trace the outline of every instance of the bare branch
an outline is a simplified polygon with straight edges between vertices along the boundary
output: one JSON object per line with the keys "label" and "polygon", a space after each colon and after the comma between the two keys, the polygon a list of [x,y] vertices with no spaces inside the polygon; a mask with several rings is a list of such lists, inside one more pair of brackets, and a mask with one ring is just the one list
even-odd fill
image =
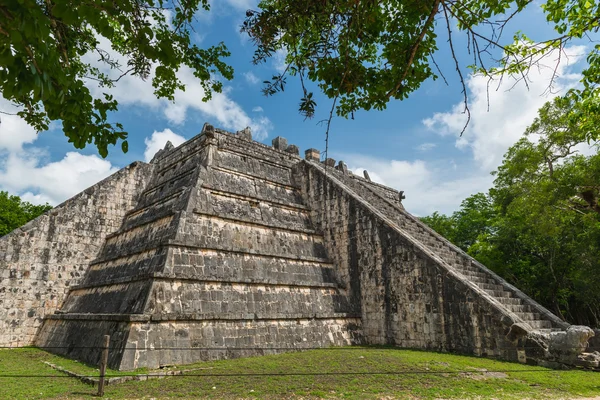
{"label": "bare branch", "polygon": [[463,113],[467,113],[467,120],[463,128],[460,133],[460,137],[464,133],[470,121],[471,117],[470,110],[468,106],[467,88],[466,87],[462,73],[460,69],[459,63],[457,58],[455,52],[452,39],[452,34],[449,17],[446,5],[442,2],[442,6],[446,20],[447,29],[448,33],[448,40],[451,51],[452,57],[455,63],[455,67],[457,72],[458,73],[462,88],[462,92],[464,97],[464,109]]}
{"label": "bare branch", "polygon": [[449,86],[448,82],[446,78],[440,68],[432,54],[431,53],[430,57],[432,61],[440,75],[443,79],[446,85]]}

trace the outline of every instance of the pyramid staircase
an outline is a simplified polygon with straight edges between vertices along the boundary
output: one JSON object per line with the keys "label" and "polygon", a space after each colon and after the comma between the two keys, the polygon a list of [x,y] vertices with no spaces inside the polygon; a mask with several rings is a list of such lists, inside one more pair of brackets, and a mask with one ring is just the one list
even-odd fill
{"label": "pyramid staircase", "polygon": [[67,356],[94,363],[99,359],[104,335],[111,335],[109,366],[122,370],[180,364],[204,360],[267,354],[309,348],[357,344],[385,344],[495,356],[513,361],[536,362],[549,355],[551,335],[564,335],[571,327],[403,210],[400,193],[349,173],[342,162],[334,169],[332,159],[321,163],[317,154],[302,161],[296,148],[277,138],[273,148],[253,141],[247,130],[233,134],[205,125],[202,133],[178,147],[167,146],[151,160],[152,175],[136,206],[126,214],[121,228],[108,236],[97,258],[91,262],[84,279],[70,291],[59,311],[47,317],[36,339],[36,345]]}

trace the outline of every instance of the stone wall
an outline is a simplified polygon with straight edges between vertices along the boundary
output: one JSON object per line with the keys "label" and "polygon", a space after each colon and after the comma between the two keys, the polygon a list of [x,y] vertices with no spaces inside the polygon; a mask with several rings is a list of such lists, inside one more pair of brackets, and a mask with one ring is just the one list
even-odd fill
{"label": "stone wall", "polygon": [[80,283],[90,262],[99,252],[107,235],[115,231],[121,226],[125,213],[137,204],[137,198],[145,186],[151,168],[149,164],[135,162],[20,228],[0,239],[0,346],[20,346],[32,344],[37,331],[44,317],[60,307],[70,287]]}
{"label": "stone wall", "polygon": [[296,179],[301,182],[307,204],[312,210],[313,223],[324,233],[326,247],[342,285],[348,288],[351,302],[359,307],[365,340],[372,344],[391,344],[403,347],[453,351],[469,354],[496,356],[504,359],[518,360],[516,344],[507,340],[506,335],[513,322],[509,314],[495,306],[472,284],[450,269],[422,246],[403,235],[394,224],[363,200],[351,194],[342,183],[311,163],[303,163],[296,167]]}

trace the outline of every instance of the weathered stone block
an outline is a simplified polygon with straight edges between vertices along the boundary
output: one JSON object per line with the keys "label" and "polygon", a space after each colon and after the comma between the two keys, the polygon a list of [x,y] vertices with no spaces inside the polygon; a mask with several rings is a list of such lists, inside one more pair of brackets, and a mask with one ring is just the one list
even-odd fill
{"label": "weathered stone block", "polygon": [[295,145],[291,144],[292,145],[289,145],[285,151],[289,153],[297,156],[300,154],[299,151],[299,147]]}
{"label": "weathered stone block", "polygon": [[305,150],[305,159],[308,161],[313,161],[320,162],[320,151],[316,149],[312,148]]}
{"label": "weathered stone block", "polygon": [[335,165],[336,160],[331,158],[327,158],[324,162],[324,164],[325,166],[333,168]]}
{"label": "weathered stone block", "polygon": [[288,145],[287,139],[283,138],[285,137],[278,136],[272,140],[272,144],[273,148],[278,149],[276,150],[284,151],[287,149]]}

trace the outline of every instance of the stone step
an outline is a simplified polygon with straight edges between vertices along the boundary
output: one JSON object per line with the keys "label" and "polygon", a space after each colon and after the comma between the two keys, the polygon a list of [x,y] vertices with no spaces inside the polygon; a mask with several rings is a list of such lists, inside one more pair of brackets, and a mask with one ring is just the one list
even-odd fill
{"label": "stone step", "polygon": [[122,255],[116,258],[109,260],[97,260],[91,263],[81,284],[83,286],[88,286],[92,284],[119,279],[124,279],[142,274],[148,274],[163,271],[167,256],[167,247],[160,247],[129,255]]}
{"label": "stone step", "polygon": [[545,320],[529,320],[527,321],[526,321],[532,328],[537,329],[551,329],[553,324],[549,321]]}
{"label": "stone step", "polygon": [[277,227],[203,214],[186,214],[185,222],[181,223],[177,234],[178,240],[186,244],[200,247],[215,248],[220,248],[224,250],[245,251],[251,249],[261,254],[273,254],[283,256],[305,256],[321,258],[326,258],[326,252],[323,242],[323,236],[312,230],[302,230]]}
{"label": "stone step", "polygon": [[148,223],[119,232],[107,238],[97,259],[98,260],[109,260],[118,257],[127,256],[154,248],[164,244],[170,239],[176,236],[177,228],[177,217],[174,213],[159,218]]}
{"label": "stone step", "polygon": [[125,321],[129,322],[174,321],[226,321],[230,320],[235,321],[258,321],[262,320],[283,321],[289,320],[293,321],[302,320],[308,320],[359,319],[353,324],[360,324],[360,314],[349,312],[313,313],[296,313],[274,314],[269,315],[253,313],[178,313],[162,315],[154,314],[129,314],[107,313],[101,314],[79,313],[66,313],[56,312],[45,317],[50,320],[68,320],[91,321]]}
{"label": "stone step", "polygon": [[[159,272],[143,274],[125,277],[86,283],[69,287],[71,291],[79,291],[97,288],[128,284],[141,281],[153,280],[156,281],[175,281],[191,283],[212,283],[239,285],[256,285],[282,287],[315,288],[324,288],[339,289],[338,284],[333,281],[324,283],[323,279],[311,281],[307,280],[301,281],[290,279],[291,274],[263,278],[248,278],[244,277],[226,278],[219,276],[199,275],[191,276],[178,273],[170,274]],[[310,276],[310,278],[318,278],[318,276]]]}
{"label": "stone step", "polygon": [[226,253],[239,254],[245,256],[258,256],[277,259],[299,261],[313,262],[325,265],[334,266],[329,259],[325,257],[320,257],[298,254],[289,253],[283,254],[277,254],[273,252],[264,252],[249,248],[244,250],[232,249],[224,249],[218,246],[200,246],[176,240],[169,240],[165,245],[181,248],[205,251],[225,252]]}
{"label": "stone step", "polygon": [[90,287],[127,282],[141,276],[164,276],[182,279],[203,279],[208,281],[251,282],[279,283],[291,286],[295,282],[310,286],[331,285],[337,282],[335,271],[332,264],[321,260],[302,260],[253,254],[182,247],[165,246],[126,257],[120,257],[113,260],[92,263],[80,287]]}
{"label": "stone step", "polygon": [[[270,197],[268,198],[257,195],[253,193],[249,194],[243,194],[238,191],[231,191],[219,189],[205,183],[200,186],[216,196],[234,198],[256,203],[260,202],[273,205],[292,210],[304,211],[308,213],[310,212],[310,208],[301,203],[293,203],[281,201],[280,199]],[[203,199],[197,199],[200,201]]]}
{"label": "stone step", "polygon": [[157,165],[156,171],[159,175],[165,173],[174,167],[188,164],[197,164],[197,160],[191,159],[198,155],[205,146],[206,137],[200,134],[199,134],[177,147],[163,154],[155,161]]}
{"label": "stone step", "polygon": [[194,201],[194,212],[217,215],[228,218],[270,226],[300,230],[312,230],[312,225],[308,210],[302,208],[278,204],[260,200],[246,196],[233,195],[221,192],[211,191],[207,190],[202,192]]}
{"label": "stone step", "polygon": [[282,167],[291,167],[300,160],[299,156],[295,155],[275,149],[273,147],[254,141],[248,141],[230,134],[225,133],[219,137],[219,151],[227,150],[226,151],[239,154],[243,156],[251,154],[253,156],[269,162],[273,163]]}
{"label": "stone step", "polygon": [[484,284],[499,285],[499,283],[493,278],[485,276],[486,277],[477,276],[465,275],[466,278],[470,281],[478,285],[480,284]]}
{"label": "stone step", "polygon": [[505,307],[509,310],[515,313],[524,312],[531,312],[536,309],[530,305],[526,304],[517,304],[519,305],[513,304],[504,304]]}
{"label": "stone step", "polygon": [[268,199],[275,199],[280,202],[293,205],[303,205],[303,200],[299,189],[295,187],[287,185],[283,185],[251,176],[247,174],[242,174],[232,171],[214,168],[210,174],[202,184],[216,190],[236,194],[243,196],[256,197]]}
{"label": "stone step", "polygon": [[540,332],[550,334],[548,333],[559,332],[565,331],[564,329],[560,328],[537,328],[536,330]]}
{"label": "stone step", "polygon": [[266,180],[289,186],[293,186],[291,175],[291,167],[286,166],[267,160],[256,157],[251,154],[241,154],[225,150],[219,150],[214,160],[215,163],[218,167],[246,174]]}
{"label": "stone step", "polygon": [[506,305],[523,305],[523,299],[514,297],[496,297],[496,300],[500,302],[501,304]]}
{"label": "stone step", "polygon": [[193,212],[196,215],[209,218],[217,218],[221,220],[228,221],[234,224],[252,225],[253,226],[296,233],[301,233],[312,236],[317,236],[322,238],[322,234],[311,228],[310,221],[308,220],[303,223],[284,223],[287,222],[275,219],[267,219],[249,218],[249,216],[245,216],[235,215],[234,217],[230,217],[225,213],[209,213],[194,209]]}
{"label": "stone step", "polygon": [[[336,288],[328,287],[311,287],[291,286],[256,283],[205,282],[193,281],[165,280],[154,280],[144,312],[152,314],[205,313],[227,314],[231,313],[244,314],[254,313],[266,315],[331,313],[338,312],[350,312],[352,308],[347,297]],[[182,299],[173,303],[172,299]]]}
{"label": "stone step", "polygon": [[[195,279],[180,279],[162,274],[151,274],[105,284],[87,287],[78,286],[72,289],[61,309],[65,313],[109,313],[122,314],[204,312],[239,312],[243,313],[268,312],[284,313],[301,312],[311,313],[349,310],[350,306],[345,295],[338,291],[337,285],[330,283],[316,283],[312,285],[304,284],[246,280],[238,281]],[[173,298],[181,301],[172,302]]]}
{"label": "stone step", "polygon": [[452,265],[456,271],[462,274],[466,278],[470,280],[479,281],[485,281],[489,279],[493,279],[490,275],[483,272],[475,272],[471,270],[465,270],[461,268],[460,269],[460,265]]}
{"label": "stone step", "polygon": [[505,290],[503,286],[496,283],[491,284],[487,283],[476,283],[478,287],[479,287],[485,290],[501,291]]}
{"label": "stone step", "polygon": [[268,176],[269,175],[264,176],[245,170],[240,171],[227,167],[228,166],[213,165],[212,169],[230,174],[237,175],[251,179],[262,181],[268,183],[272,185],[285,187],[289,189],[294,190],[300,189],[299,186],[293,184],[289,178],[289,182],[283,182]]}
{"label": "stone step", "polygon": [[180,187],[179,183],[184,181],[189,184],[198,167],[197,165],[191,165],[184,168],[171,169],[169,174],[161,176],[160,173],[155,173],[152,180],[144,191],[142,192],[142,196],[147,197],[156,191],[164,190],[175,186]]}
{"label": "stone step", "polygon": [[179,199],[185,188],[180,188],[179,190],[172,193],[167,196],[160,198],[156,199],[150,203],[139,203],[136,207],[129,211],[125,215],[126,221],[132,220],[138,218],[142,214],[149,212],[152,214],[153,210],[167,207],[173,209],[172,205],[175,201]]}
{"label": "stone step", "polygon": [[498,299],[501,298],[511,298],[513,294],[511,292],[500,290],[494,290],[484,289],[485,292]]}
{"label": "stone step", "polygon": [[539,320],[541,316],[540,315],[539,313],[533,312],[515,312],[515,314],[525,321],[528,321]]}

